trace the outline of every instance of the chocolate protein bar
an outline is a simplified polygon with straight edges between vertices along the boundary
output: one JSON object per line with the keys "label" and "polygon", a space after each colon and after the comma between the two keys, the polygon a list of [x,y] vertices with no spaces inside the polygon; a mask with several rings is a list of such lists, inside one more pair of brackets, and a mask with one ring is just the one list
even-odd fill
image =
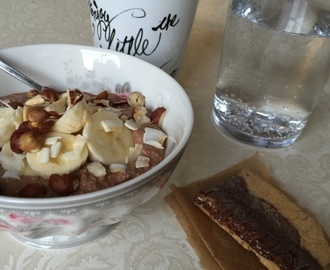
{"label": "chocolate protein bar", "polygon": [[262,264],[269,269],[287,269],[322,270],[326,265],[330,263],[330,248],[320,225],[309,215],[305,212],[285,195],[271,184],[248,172],[245,171],[240,174],[220,183],[219,185],[201,190],[197,195],[195,199],[195,204],[223,229],[227,232],[240,244],[246,249],[252,251],[259,259]]}

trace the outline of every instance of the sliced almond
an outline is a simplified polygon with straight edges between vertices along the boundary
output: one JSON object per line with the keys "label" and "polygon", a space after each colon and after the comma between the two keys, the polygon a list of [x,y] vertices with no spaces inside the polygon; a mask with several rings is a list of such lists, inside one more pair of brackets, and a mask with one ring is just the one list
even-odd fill
{"label": "sliced almond", "polygon": [[37,154],[37,162],[41,164],[44,164],[49,162],[50,158],[50,148],[48,147],[43,147]]}
{"label": "sliced almond", "polygon": [[3,173],[2,178],[18,179],[19,181],[20,177],[20,172],[16,170],[11,169],[9,170],[5,170],[4,175]]}
{"label": "sliced almond", "polygon": [[136,108],[135,106],[133,113],[133,117],[136,122],[140,124],[145,123],[151,122],[150,121],[150,119],[146,116],[147,112],[147,109],[145,107],[141,106],[137,106]]}
{"label": "sliced almond", "polygon": [[45,145],[49,145],[49,146],[53,145],[61,139],[61,137],[59,136],[55,136],[53,137],[48,137],[46,138],[44,143]]}
{"label": "sliced almond", "polygon": [[138,130],[140,126],[139,125],[137,122],[132,119],[129,119],[125,121],[124,125],[131,130]]}
{"label": "sliced almond", "polygon": [[134,92],[130,92],[127,97],[127,101],[130,106],[135,107],[140,106],[144,106],[145,104],[145,96],[139,92],[133,91]]}
{"label": "sliced almond", "polygon": [[92,162],[87,165],[87,170],[92,174],[97,177],[101,177],[106,175],[106,170],[104,166],[99,162]]}
{"label": "sliced almond", "polygon": [[164,147],[163,145],[167,137],[167,135],[162,131],[157,129],[146,127],[145,130],[145,132],[143,136],[143,141],[144,143],[155,147],[159,149],[164,149]]}
{"label": "sliced almond", "polygon": [[136,160],[135,167],[137,168],[141,168],[148,167],[150,163],[150,158],[149,158],[145,156],[140,155]]}
{"label": "sliced almond", "polygon": [[53,158],[57,158],[59,155],[61,151],[62,147],[62,143],[59,141],[55,142],[55,143],[51,145],[50,150],[50,157]]}
{"label": "sliced almond", "polygon": [[124,172],[125,172],[127,167],[125,164],[121,164],[115,163],[114,164],[110,164],[109,167],[111,173]]}

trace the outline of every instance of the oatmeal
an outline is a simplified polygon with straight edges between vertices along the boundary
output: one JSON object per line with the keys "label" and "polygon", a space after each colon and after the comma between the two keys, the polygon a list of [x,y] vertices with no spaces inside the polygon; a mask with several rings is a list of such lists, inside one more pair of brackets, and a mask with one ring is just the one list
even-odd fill
{"label": "oatmeal", "polygon": [[145,98],[140,92],[130,92],[125,95],[119,95],[103,91],[96,95],[86,93],[76,89],[60,93],[50,88],[44,88],[40,93],[34,89],[26,93],[15,94],[1,98],[0,117],[0,129],[2,133],[0,137],[0,176],[0,195],[6,196],[39,198],[48,197],[65,196],[88,193],[114,186],[138,176],[151,169],[163,160],[165,155],[165,144],[167,136],[162,129],[162,124],[166,109],[161,107],[151,111],[147,106]]}

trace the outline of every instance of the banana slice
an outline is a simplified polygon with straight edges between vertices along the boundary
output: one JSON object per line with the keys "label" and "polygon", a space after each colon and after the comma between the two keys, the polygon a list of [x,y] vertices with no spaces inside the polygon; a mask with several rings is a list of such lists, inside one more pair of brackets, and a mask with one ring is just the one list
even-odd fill
{"label": "banana slice", "polygon": [[87,145],[89,152],[89,159],[92,161],[97,161],[103,164],[125,163],[126,158],[134,144],[131,131],[126,127],[116,114],[110,111],[100,111],[93,114],[90,120],[85,126],[81,134],[87,138]]}
{"label": "banana slice", "polygon": [[56,132],[48,132],[47,135],[46,142],[53,142],[48,145],[46,144],[39,152],[29,153],[26,154],[26,158],[27,162],[32,170],[43,177],[47,178],[53,174],[63,174],[75,171],[83,164],[86,162],[88,155],[88,150],[86,146],[86,138],[80,135],[75,136],[68,134]]}
{"label": "banana slice", "polygon": [[72,107],[71,107],[57,120],[52,128],[52,132],[53,131],[70,134],[75,133],[79,131],[84,127],[86,118],[89,113],[89,109],[88,105],[85,100],[82,100],[76,104]]}
{"label": "banana slice", "polygon": [[10,137],[12,133],[16,130],[18,124],[19,125],[22,121],[22,109],[23,108],[19,107],[21,109],[16,110],[12,108],[8,107],[1,107],[0,110],[0,147],[2,147],[6,142],[10,140]]}

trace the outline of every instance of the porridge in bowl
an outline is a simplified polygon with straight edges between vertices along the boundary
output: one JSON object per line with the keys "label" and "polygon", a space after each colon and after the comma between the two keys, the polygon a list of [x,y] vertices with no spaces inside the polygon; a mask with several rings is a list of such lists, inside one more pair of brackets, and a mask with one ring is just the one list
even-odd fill
{"label": "porridge in bowl", "polygon": [[148,109],[144,95],[138,92],[131,92],[124,94],[114,94],[107,91],[103,91],[96,95],[74,89],[61,93],[46,87],[40,92],[34,90],[24,93],[10,95],[1,98],[0,117],[0,126],[1,134],[0,145],[1,149],[0,156],[0,195],[16,197],[33,198],[39,198],[65,196],[88,193],[117,185],[140,175],[154,167],[164,159],[167,135],[162,128],[162,123],[167,110],[163,107],[159,107],[153,110]]}

